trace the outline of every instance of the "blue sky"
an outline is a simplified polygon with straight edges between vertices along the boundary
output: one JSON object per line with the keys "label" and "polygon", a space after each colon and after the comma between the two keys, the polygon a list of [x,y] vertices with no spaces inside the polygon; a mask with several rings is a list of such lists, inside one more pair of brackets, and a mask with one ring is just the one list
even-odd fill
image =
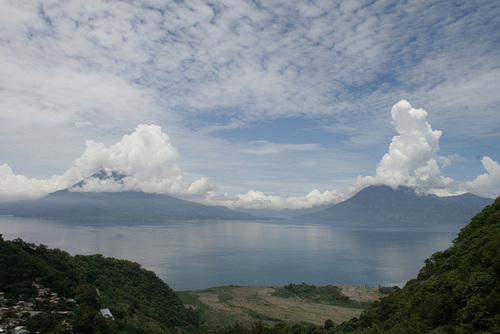
{"label": "blue sky", "polygon": [[224,1],[82,1],[1,2],[0,10],[0,202],[37,197],[70,186],[101,170],[114,170],[128,176],[121,184],[89,178],[83,191],[112,191],[133,190],[166,193],[210,204],[244,207],[301,208],[341,201],[368,184],[410,185],[422,192],[446,195],[468,191],[496,198],[500,192],[500,115],[500,6],[497,1]]}

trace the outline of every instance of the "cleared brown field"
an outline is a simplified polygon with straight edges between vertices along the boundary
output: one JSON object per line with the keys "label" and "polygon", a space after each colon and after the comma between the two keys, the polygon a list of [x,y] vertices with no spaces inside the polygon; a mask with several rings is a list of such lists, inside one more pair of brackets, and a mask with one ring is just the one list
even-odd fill
{"label": "cleared brown field", "polygon": [[[330,305],[298,297],[288,298],[279,297],[271,295],[279,288],[271,287],[250,287],[228,286],[194,291],[182,292],[183,300],[197,300],[190,306],[196,309],[203,308],[203,319],[207,327],[219,327],[231,325],[238,323],[244,325],[261,321],[268,326],[278,322],[287,322],[292,323],[305,322],[323,325],[327,319],[332,319],[336,324],[360,315],[363,309]],[[383,296],[376,287],[364,287],[344,285],[337,285],[350,300],[362,302],[372,302]]]}

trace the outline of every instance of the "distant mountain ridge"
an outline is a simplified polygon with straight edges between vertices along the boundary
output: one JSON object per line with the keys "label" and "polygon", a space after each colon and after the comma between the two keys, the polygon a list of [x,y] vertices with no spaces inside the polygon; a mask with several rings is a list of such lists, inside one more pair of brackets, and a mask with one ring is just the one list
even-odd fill
{"label": "distant mountain ridge", "polygon": [[406,187],[400,187],[396,189],[386,186],[370,186],[361,190],[354,196],[347,200],[310,214],[302,215],[298,218],[303,218],[323,220],[332,220],[361,223],[383,223],[406,224],[466,223],[480,210],[485,206],[493,203],[493,199],[483,198],[469,193],[457,196],[445,197],[440,197],[433,195],[418,195],[413,189]]}
{"label": "distant mountain ridge", "polygon": [[12,203],[0,204],[0,214],[24,217],[59,218],[84,219],[122,219],[126,220],[169,219],[181,220],[198,219],[232,219],[236,220],[249,219],[257,218],[247,213],[235,211],[223,206],[209,206],[180,199],[168,195],[154,194],[139,192],[80,192],[70,191],[66,189],[52,193],[44,198],[36,200],[28,200]]}
{"label": "distant mountain ridge", "polygon": [[[83,192],[74,190],[82,187],[86,181],[82,181],[69,189],[54,192],[42,199],[0,204],[0,215],[10,215],[26,217],[85,219],[161,220],[166,219],[180,220],[199,219],[231,219],[235,220],[266,219],[265,217],[258,217],[250,210],[236,211],[223,206],[209,206],[184,200],[167,195],[128,191],[124,192]],[[300,211],[301,215],[293,218],[304,219],[331,220],[360,223],[405,224],[467,223],[481,208],[492,203],[494,199],[484,198],[469,193],[457,196],[443,197],[432,195],[418,195],[412,188],[402,187],[395,189],[385,186],[368,186],[346,201],[326,207],[317,208],[315,212]],[[119,181],[125,176],[117,174],[107,175],[102,172],[91,176],[98,179],[112,178]],[[282,217],[291,217],[294,210],[289,210]],[[274,216],[273,212],[264,211],[267,217]]]}

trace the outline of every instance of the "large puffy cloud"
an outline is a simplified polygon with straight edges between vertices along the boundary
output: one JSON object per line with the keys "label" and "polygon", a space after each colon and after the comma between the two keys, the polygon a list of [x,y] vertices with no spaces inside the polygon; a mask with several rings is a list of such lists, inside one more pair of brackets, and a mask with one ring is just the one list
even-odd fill
{"label": "large puffy cloud", "polygon": [[452,187],[454,182],[451,178],[441,176],[441,172],[438,165],[438,158],[439,142],[442,132],[437,130],[433,130],[431,126],[427,121],[427,112],[422,109],[414,109],[407,100],[401,100],[393,106],[391,112],[393,123],[398,134],[393,137],[388,152],[383,157],[376,170],[375,176],[358,177],[358,187],[363,187],[369,185],[387,185],[392,187],[405,186],[414,188],[418,191],[426,193],[436,191],[440,189],[448,189]]}
{"label": "large puffy cloud", "polygon": [[[112,145],[108,148],[103,144],[91,140],[87,141],[87,147],[85,152],[65,174],[69,178],[84,178],[84,181],[71,189],[77,191],[142,191],[150,193],[157,193],[181,196],[204,196],[206,192],[210,190],[211,186],[205,177],[193,181],[185,177],[179,167],[171,163],[179,154],[176,148],[171,145],[168,135],[162,131],[161,127],[156,125],[139,125],[132,134],[123,136],[121,141]],[[97,173],[102,176],[91,176]],[[120,178],[112,177],[119,174]],[[103,173],[108,177],[102,177]]]}
{"label": "large puffy cloud", "polygon": [[149,175],[158,175],[158,173],[164,172],[166,168],[174,168],[166,165],[168,161],[176,159],[178,155],[177,149],[173,147],[167,134],[163,133],[161,127],[156,125],[139,125],[132,134],[123,136],[120,142],[114,144],[108,148],[102,143],[98,143],[92,140],[86,141],[86,151],[80,158],[76,159],[74,167],[85,176],[94,172],[102,171],[109,172],[113,171],[120,174],[129,175],[135,175],[141,177],[146,177]]}
{"label": "large puffy cloud", "polygon": [[151,193],[158,193],[184,197],[204,197],[213,187],[205,176],[194,181],[187,176],[171,161],[178,157],[178,150],[171,145],[169,138],[162,130],[160,126],[154,125],[139,125],[132,134],[126,135],[118,142],[109,147],[89,139],[86,143],[86,150],[63,175],[55,175],[47,180],[41,180],[20,175],[16,175],[7,164],[0,165],[0,201],[4,202],[39,198],[58,190],[68,188],[73,191],[98,192],[141,191]]}
{"label": "large puffy cloud", "polygon": [[54,176],[48,180],[41,180],[34,178],[29,178],[23,175],[18,175],[14,173],[10,167],[5,163],[0,165],[0,202],[13,202],[26,199],[37,199],[43,197],[49,193],[59,190],[65,187],[67,184],[62,176]]}
{"label": "large puffy cloud", "polygon": [[452,178],[441,175],[438,163],[446,167],[453,162],[464,160],[459,155],[453,154],[447,157],[438,156],[439,142],[442,132],[437,130],[433,130],[431,126],[427,121],[427,112],[422,109],[413,108],[408,101],[402,100],[395,104],[391,111],[393,124],[398,134],[393,137],[388,152],[384,155],[377,168],[374,176],[359,176],[357,182],[349,188],[350,194],[369,185],[387,185],[395,188],[401,186],[414,188],[417,192],[442,196],[456,195],[466,192],[488,196],[488,191],[500,182],[500,165],[488,156],[482,157],[482,164],[486,172],[473,180],[457,184]]}
{"label": "large puffy cloud", "polygon": [[460,187],[469,192],[483,194],[484,190],[500,182],[500,165],[495,161],[486,155],[481,161],[486,172],[486,173],[477,176],[474,180],[466,182]]}

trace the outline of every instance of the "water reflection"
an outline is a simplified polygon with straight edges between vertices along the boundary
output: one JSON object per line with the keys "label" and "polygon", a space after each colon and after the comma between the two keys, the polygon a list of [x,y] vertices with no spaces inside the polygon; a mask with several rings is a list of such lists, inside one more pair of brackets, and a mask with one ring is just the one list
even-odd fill
{"label": "water reflection", "polygon": [[402,284],[417,274],[425,259],[438,250],[442,250],[450,246],[461,226],[417,227],[394,227],[352,226],[346,223],[289,221],[285,220],[248,222],[240,221],[152,221],[137,223],[114,221],[53,221],[8,217],[0,217],[0,231],[6,239],[22,238],[29,242],[42,243],[52,248],[60,248],[72,254],[89,254],[100,253],[106,256],[139,262],[146,268],[154,271],[176,290],[195,289],[221,285],[280,285],[305,282],[320,285],[339,283],[361,285],[387,285]]}

